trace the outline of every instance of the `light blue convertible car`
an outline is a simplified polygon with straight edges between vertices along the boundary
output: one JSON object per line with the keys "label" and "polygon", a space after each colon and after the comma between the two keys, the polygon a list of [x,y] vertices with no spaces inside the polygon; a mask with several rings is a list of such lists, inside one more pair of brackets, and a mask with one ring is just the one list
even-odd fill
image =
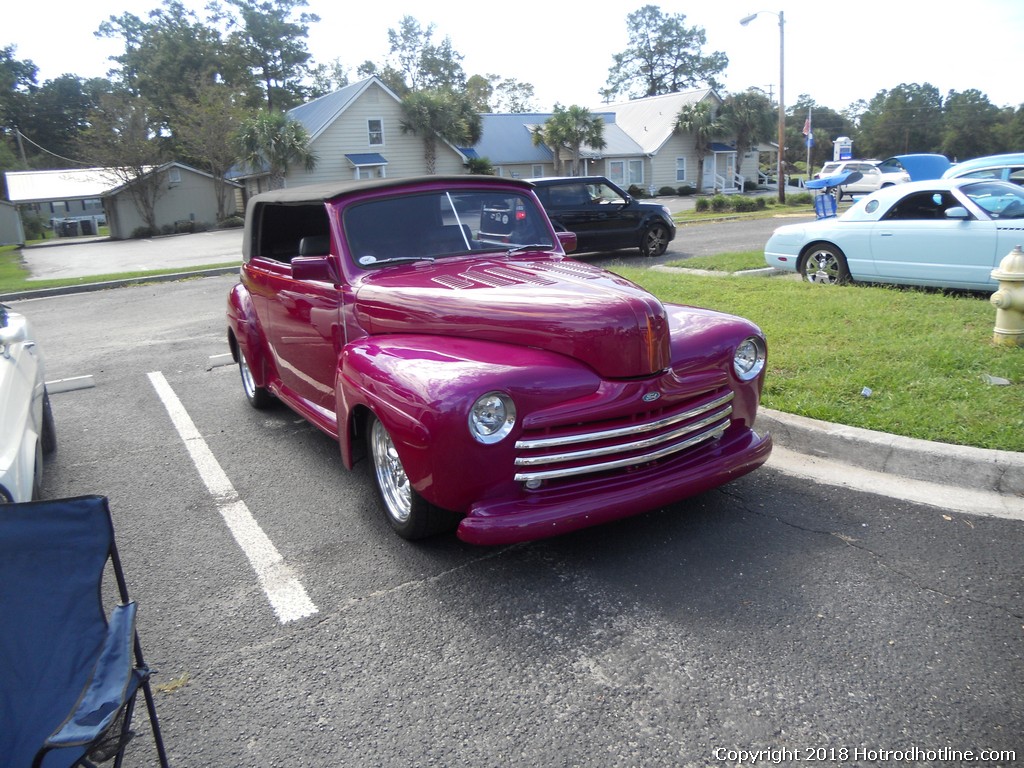
{"label": "light blue convertible car", "polygon": [[861,199],[839,217],[783,226],[776,229],[765,246],[766,263],[778,269],[799,272],[807,282],[837,284],[859,281],[987,291],[995,291],[997,284],[990,273],[1016,245],[1024,243],[1024,188],[1007,182],[972,179],[936,179],[887,187]]}

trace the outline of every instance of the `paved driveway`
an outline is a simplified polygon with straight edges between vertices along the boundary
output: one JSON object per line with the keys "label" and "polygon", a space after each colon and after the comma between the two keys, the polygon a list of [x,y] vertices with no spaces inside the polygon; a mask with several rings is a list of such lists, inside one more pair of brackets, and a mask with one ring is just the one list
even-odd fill
{"label": "paved driveway", "polygon": [[23,258],[30,272],[30,280],[69,278],[180,268],[186,270],[202,266],[221,265],[241,262],[242,229],[238,228],[137,240],[111,240],[104,238],[65,240],[55,240],[21,249]]}

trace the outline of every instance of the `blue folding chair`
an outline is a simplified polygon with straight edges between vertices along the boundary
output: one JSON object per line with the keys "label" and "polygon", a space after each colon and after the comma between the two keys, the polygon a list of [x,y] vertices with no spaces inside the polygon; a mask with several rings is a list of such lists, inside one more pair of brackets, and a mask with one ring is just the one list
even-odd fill
{"label": "blue folding chair", "polygon": [[[0,636],[0,763],[11,768],[89,768],[113,758],[115,768],[120,768],[129,739],[136,694],[143,690],[160,766],[167,768],[168,764],[141,646],[135,627],[136,604],[131,602],[116,546],[106,497],[84,496],[67,499],[0,505],[0,609],[4,618]],[[101,595],[104,572],[109,561],[116,579],[120,603],[113,608],[108,622]]]}

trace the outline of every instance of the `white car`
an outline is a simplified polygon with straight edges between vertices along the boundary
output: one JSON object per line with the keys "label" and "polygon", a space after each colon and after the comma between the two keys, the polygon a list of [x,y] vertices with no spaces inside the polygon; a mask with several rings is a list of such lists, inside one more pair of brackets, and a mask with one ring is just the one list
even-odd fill
{"label": "white car", "polygon": [[841,200],[844,195],[868,194],[883,188],[910,181],[910,175],[906,172],[884,173],[877,165],[877,161],[863,160],[832,161],[825,164],[820,172],[815,174],[815,178],[823,178],[856,171],[862,174],[860,178],[837,188],[837,200]]}
{"label": "white car", "polygon": [[56,436],[53,416],[44,379],[44,361],[35,341],[27,318],[0,303],[0,503],[29,501],[39,496],[42,478],[43,456],[56,450]]}
{"label": "white car", "polygon": [[1024,222],[1024,188],[1007,182],[964,178],[927,180],[897,185],[862,198],[839,217],[778,227],[765,245],[765,256],[768,266],[799,273],[806,281],[823,284],[858,282],[887,283],[992,292],[999,286],[990,273],[1020,241]]}

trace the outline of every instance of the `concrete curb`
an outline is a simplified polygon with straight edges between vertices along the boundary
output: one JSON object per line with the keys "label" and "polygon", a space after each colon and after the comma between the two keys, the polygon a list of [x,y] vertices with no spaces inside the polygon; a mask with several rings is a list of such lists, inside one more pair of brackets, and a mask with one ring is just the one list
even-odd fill
{"label": "concrete curb", "polygon": [[798,453],[825,458],[871,471],[944,486],[952,486],[1010,496],[1018,496],[1024,509],[1024,453],[959,446],[899,436],[826,422],[760,407],[755,425],[758,430],[771,432],[776,444]]}

